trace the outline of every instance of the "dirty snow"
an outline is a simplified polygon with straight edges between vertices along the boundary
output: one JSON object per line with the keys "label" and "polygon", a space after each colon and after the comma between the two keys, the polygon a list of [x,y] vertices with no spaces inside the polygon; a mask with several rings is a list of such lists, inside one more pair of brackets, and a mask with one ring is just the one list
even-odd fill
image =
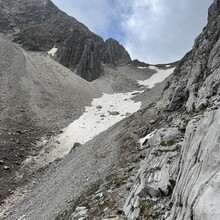
{"label": "dirty snow", "polygon": [[52,48],[51,50],[47,51],[48,54],[52,56],[54,56],[58,49],[59,48],[54,48],[56,47]]}
{"label": "dirty snow", "polygon": [[141,85],[145,86],[149,88],[153,88],[155,85],[156,84],[161,82],[165,80],[168,76],[172,74],[175,68],[165,69],[167,70],[157,68],[156,66],[149,66],[150,69],[155,70],[158,72],[156,73],[149,78],[149,79],[142,81],[143,80],[138,80],[139,85]]}
{"label": "dirty snow", "polygon": [[[112,126],[116,123],[120,121],[130,114],[137,112],[141,107],[142,102],[136,102],[131,99],[139,94],[145,91],[133,91],[135,92],[109,94],[103,93],[102,97],[93,99],[91,106],[87,107],[83,115],[78,119],[74,121],[67,127],[63,131],[63,133],[56,137],[56,142],[61,143],[56,148],[52,150],[51,158],[55,158],[62,157],[68,154],[72,148],[75,142],[79,142],[80,144],[84,144],[88,141],[92,139],[97,135],[106,130]],[[157,71],[153,76],[146,80],[142,81],[138,81],[139,84],[150,88],[154,87],[156,83],[162,82],[168,76],[174,72],[174,68],[165,70],[152,66],[148,67]],[[145,140],[149,137],[145,137]]]}
{"label": "dirty snow", "polygon": [[129,115],[139,110],[141,106],[141,102],[133,102],[132,98],[143,91],[135,91],[133,92],[125,93],[107,94],[103,94],[101,98],[95,98],[92,102],[91,106],[87,107],[85,113],[78,119],[71,123],[68,127],[64,129],[62,134],[57,137],[56,142],[60,142],[59,147],[52,150],[52,156],[55,160],[58,157],[62,157],[68,154],[72,148],[75,142],[79,142],[80,144],[84,144],[93,138],[97,135],[106,130],[116,123],[120,121]]}

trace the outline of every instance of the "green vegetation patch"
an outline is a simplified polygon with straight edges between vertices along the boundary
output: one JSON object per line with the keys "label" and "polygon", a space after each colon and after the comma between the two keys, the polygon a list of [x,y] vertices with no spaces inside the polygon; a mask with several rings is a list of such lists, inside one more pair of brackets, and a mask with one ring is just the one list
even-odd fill
{"label": "green vegetation patch", "polygon": [[167,142],[163,141],[161,141],[160,146],[171,146],[175,144],[175,141],[172,139],[168,140]]}
{"label": "green vegetation patch", "polygon": [[148,219],[150,215],[150,207],[147,201],[145,200],[141,200],[140,205],[140,215],[141,215],[143,219]]}

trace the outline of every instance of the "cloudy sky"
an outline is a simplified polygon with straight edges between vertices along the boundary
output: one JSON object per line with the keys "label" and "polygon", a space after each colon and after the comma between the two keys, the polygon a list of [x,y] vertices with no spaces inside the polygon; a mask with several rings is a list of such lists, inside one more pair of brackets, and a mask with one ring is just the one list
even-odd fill
{"label": "cloudy sky", "polygon": [[207,20],[207,11],[213,0],[52,0],[58,7],[84,24],[91,30],[106,39],[110,37],[115,38],[123,44],[130,54],[133,59],[138,59],[150,63],[168,63],[182,58],[185,53],[191,49],[195,38],[206,24]]}

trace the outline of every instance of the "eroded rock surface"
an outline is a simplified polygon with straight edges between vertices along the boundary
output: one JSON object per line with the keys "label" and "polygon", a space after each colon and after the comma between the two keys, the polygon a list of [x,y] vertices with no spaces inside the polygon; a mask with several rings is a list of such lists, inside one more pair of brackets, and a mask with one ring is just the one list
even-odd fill
{"label": "eroded rock surface", "polygon": [[[158,202],[155,206],[153,203],[155,199],[157,201],[161,200],[160,204],[168,205],[167,200],[172,193],[178,171],[178,165],[180,153],[181,145],[181,134],[176,126],[172,128],[163,128],[153,133],[149,136],[149,139],[144,142],[141,147],[146,147],[146,158],[140,163],[140,167],[137,175],[135,183],[125,203],[124,207],[124,211],[127,218],[131,220],[135,220],[140,217],[144,218],[146,217],[150,218],[151,213],[155,212],[155,214],[161,210],[158,207]],[[149,210],[144,210],[148,207]],[[142,206],[146,206],[145,208]]]}
{"label": "eroded rock surface", "polygon": [[215,220],[219,219],[220,213],[220,172],[219,168],[220,164],[220,132],[219,134],[220,126],[220,110],[207,112],[201,120],[195,119],[190,122],[187,128],[181,154],[181,161],[179,173],[177,180],[177,184],[174,191],[172,200],[174,204],[171,212],[171,216],[167,219],[171,220],[178,219],[178,220],[193,219],[197,220],[201,219],[206,220]]}

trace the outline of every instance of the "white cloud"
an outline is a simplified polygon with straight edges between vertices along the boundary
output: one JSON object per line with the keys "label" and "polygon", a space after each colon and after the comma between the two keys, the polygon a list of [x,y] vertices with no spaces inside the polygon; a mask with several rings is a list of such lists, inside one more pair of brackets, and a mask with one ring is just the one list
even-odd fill
{"label": "white cloud", "polygon": [[121,41],[131,55],[133,59],[137,58],[146,62],[153,63],[164,63],[173,61],[181,58],[192,46],[195,38],[201,31],[206,22],[208,6],[214,1],[212,0],[158,0],[74,0],[52,0],[66,12],[76,18],[90,28],[94,32],[105,38],[109,37],[113,37]]}
{"label": "white cloud", "polygon": [[[140,59],[150,63],[159,63],[170,62],[181,58],[191,47],[195,38],[200,32],[206,21],[208,5],[209,6],[213,0],[208,0],[201,2],[198,0],[191,1],[191,0],[178,1],[174,0],[135,0],[131,1],[128,1],[132,8],[131,14],[122,21],[122,26],[125,33],[125,46],[132,57]],[[120,0],[118,0],[119,4]]]}
{"label": "white cloud", "polygon": [[122,27],[126,35],[125,46],[129,51],[132,57],[137,57],[140,59],[144,59],[146,58],[145,54],[149,53],[146,49],[146,44],[152,38],[156,41],[157,38],[161,38],[158,35],[158,31],[159,27],[163,27],[165,21],[166,7],[161,0],[143,0],[145,1],[138,0],[130,1],[130,3],[132,8],[131,13],[126,19],[122,21]]}

